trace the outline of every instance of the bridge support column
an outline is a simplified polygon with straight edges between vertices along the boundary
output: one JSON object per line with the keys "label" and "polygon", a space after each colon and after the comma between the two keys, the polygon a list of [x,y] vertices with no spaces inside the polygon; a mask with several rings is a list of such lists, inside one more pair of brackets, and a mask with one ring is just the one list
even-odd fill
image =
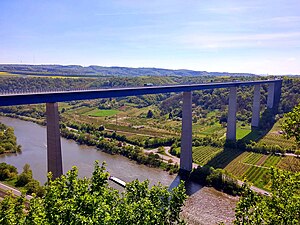
{"label": "bridge support column", "polygon": [[58,103],[46,103],[47,129],[47,160],[48,172],[52,172],[53,176],[53,179],[57,178],[63,174],[62,163],[61,142],[60,137],[59,120]]}
{"label": "bridge support column", "polygon": [[182,118],[182,122],[181,141],[181,145],[180,164],[180,168],[181,172],[190,172],[192,169],[192,93],[190,92],[184,92],[183,95],[183,99]]}
{"label": "bridge support column", "polygon": [[254,95],[253,100],[252,117],[251,126],[252,130],[259,127],[260,111],[260,86],[259,84],[254,86]]}
{"label": "bridge support column", "polygon": [[268,91],[267,104],[267,108],[272,109],[274,105],[274,99],[275,89],[275,85],[274,83],[270,83],[268,86]]}
{"label": "bridge support column", "polygon": [[274,107],[274,113],[276,113],[277,115],[278,111],[279,104],[280,102],[281,94],[282,80],[278,80],[274,85],[274,101],[273,105],[274,103],[273,109]]}
{"label": "bridge support column", "polygon": [[230,89],[229,96],[228,115],[227,124],[227,128],[226,139],[229,140],[236,140],[236,120],[237,102],[237,91],[236,87],[231,87]]}

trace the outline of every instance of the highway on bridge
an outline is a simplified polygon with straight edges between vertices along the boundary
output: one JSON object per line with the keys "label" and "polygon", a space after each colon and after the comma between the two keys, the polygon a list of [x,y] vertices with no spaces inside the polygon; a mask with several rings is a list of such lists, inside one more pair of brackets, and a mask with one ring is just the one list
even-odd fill
{"label": "highway on bridge", "polygon": [[199,90],[223,88],[229,88],[229,93],[226,140],[236,141],[236,122],[237,100],[237,87],[246,86],[254,86],[254,91],[251,126],[253,129],[258,128],[260,116],[260,89],[263,84],[268,84],[267,108],[272,109],[273,114],[277,114],[276,113],[280,100],[282,80],[273,80],[241,81],[215,83],[189,84],[180,85],[154,86],[117,88],[80,90],[73,90],[42,92],[31,93],[19,91],[12,93],[9,92],[0,94],[0,106],[4,106],[46,103],[47,140],[47,153],[48,171],[52,172],[54,178],[58,177],[63,173],[60,135],[58,102],[78,100],[84,100],[142,95],[178,92],[183,92],[182,101],[182,120],[181,145],[180,170],[190,172],[192,168],[192,92]]}
{"label": "highway on bridge", "polygon": [[163,86],[146,86],[140,87],[118,88],[98,89],[78,90],[58,91],[40,92],[30,93],[24,92],[0,94],[0,106],[6,106],[28,104],[50,103],[53,102],[61,102],[77,100],[85,100],[103,98],[133,96],[149,94],[154,94],[176,92],[188,92],[198,90],[212,89],[219,88],[226,88],[244,86],[250,86],[262,84],[268,84],[272,83],[281,82],[281,80],[260,80],[258,81],[245,81],[231,82],[196,84],[173,85]]}

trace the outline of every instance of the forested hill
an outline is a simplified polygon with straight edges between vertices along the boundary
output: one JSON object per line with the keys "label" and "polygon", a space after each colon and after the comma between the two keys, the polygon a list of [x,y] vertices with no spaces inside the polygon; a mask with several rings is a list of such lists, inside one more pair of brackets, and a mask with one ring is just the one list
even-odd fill
{"label": "forested hill", "polygon": [[32,74],[37,75],[61,75],[84,76],[127,76],[125,77],[134,76],[255,76],[254,74],[246,73],[237,73],[217,72],[197,71],[181,69],[182,70],[175,70],[156,68],[140,68],[118,67],[114,67],[92,66],[85,67],[78,65],[69,65],[65,66],[61,65],[32,65],[10,64],[0,64],[0,72],[5,72],[21,74],[28,75]]}

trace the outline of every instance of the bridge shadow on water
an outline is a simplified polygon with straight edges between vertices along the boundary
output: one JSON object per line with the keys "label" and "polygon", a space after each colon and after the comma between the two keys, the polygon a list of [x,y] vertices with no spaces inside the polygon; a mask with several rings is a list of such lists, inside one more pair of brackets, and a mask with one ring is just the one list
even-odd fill
{"label": "bridge shadow on water", "polygon": [[176,177],[170,185],[168,189],[169,191],[171,190],[179,185],[181,180],[185,181],[186,194],[190,196],[197,192],[203,188],[203,186],[190,180],[186,180],[186,178],[180,175],[177,175]]}

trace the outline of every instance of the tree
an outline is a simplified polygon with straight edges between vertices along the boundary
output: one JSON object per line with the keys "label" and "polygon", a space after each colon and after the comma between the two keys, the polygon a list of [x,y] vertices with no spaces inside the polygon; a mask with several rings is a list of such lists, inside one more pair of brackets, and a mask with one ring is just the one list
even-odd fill
{"label": "tree", "polygon": [[286,171],[281,171],[277,169],[271,168],[271,192],[269,196],[265,195],[259,195],[250,190],[250,188],[246,185],[243,186],[244,190],[243,194],[238,203],[236,210],[236,215],[235,224],[295,224],[295,225],[300,223],[300,215],[299,211],[300,205],[300,198],[299,194],[300,188],[300,173],[294,173]]}
{"label": "tree", "polygon": [[152,118],[154,114],[153,114],[152,110],[149,110],[147,114],[147,118]]}
{"label": "tree", "polygon": [[295,107],[292,111],[286,114],[284,122],[282,126],[282,127],[285,132],[285,134],[288,139],[292,137],[294,137],[298,146],[300,146],[300,103],[299,105]]}
{"label": "tree", "polygon": [[78,172],[76,167],[60,177],[54,180],[51,179],[51,173],[48,177],[48,181],[45,187],[45,195],[42,199],[34,195],[30,202],[29,207],[25,212],[24,207],[24,197],[6,197],[0,204],[0,224],[105,224],[184,224],[179,217],[180,211],[186,197],[185,191],[183,183],[169,192],[167,188],[159,184],[159,185],[149,188],[149,181],[140,182],[137,180],[126,184],[125,192],[120,193],[116,190],[108,186],[109,173],[105,171],[105,165],[99,166],[97,161],[91,178],[78,178]]}
{"label": "tree", "polygon": [[32,173],[32,169],[31,171],[30,166],[29,164],[25,164],[23,168],[23,172],[19,175],[18,175],[16,183],[16,186],[22,187],[29,183],[29,182],[33,180]]}
{"label": "tree", "polygon": [[26,191],[27,189],[26,194],[32,195],[30,194],[34,193],[38,196],[41,197],[45,194],[44,192],[44,188],[41,186],[40,185],[39,181],[33,179],[29,182],[25,185]]}
{"label": "tree", "polygon": [[11,165],[7,164],[3,162],[4,163],[0,163],[0,181],[8,179],[10,179],[16,176],[18,172],[17,173],[17,168]]}

